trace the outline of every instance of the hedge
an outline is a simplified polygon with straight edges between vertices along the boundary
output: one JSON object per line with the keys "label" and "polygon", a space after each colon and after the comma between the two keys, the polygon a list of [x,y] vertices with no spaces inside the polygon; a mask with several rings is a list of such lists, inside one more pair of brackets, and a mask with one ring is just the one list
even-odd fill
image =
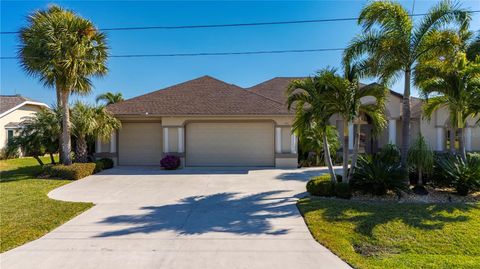
{"label": "hedge", "polygon": [[332,182],[329,174],[325,174],[323,175],[314,177],[308,181],[308,182],[306,186],[307,190],[311,195],[320,196],[334,196],[335,194],[335,183]]}
{"label": "hedge", "polygon": [[72,180],[76,180],[92,175],[95,171],[97,164],[95,163],[75,163],[68,166],[62,165],[47,165],[43,166],[43,174],[52,177],[65,179]]}

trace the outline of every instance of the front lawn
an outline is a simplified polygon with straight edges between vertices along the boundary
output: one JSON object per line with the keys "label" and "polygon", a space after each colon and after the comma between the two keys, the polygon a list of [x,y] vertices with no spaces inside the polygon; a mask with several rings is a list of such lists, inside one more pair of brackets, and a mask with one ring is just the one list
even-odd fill
{"label": "front lawn", "polygon": [[[0,245],[0,253],[38,238],[89,208],[93,205],[90,203],[80,203],[57,201],[48,198],[47,193],[56,188],[71,182],[67,180],[57,180],[37,179],[36,175],[42,170],[34,158],[19,158],[21,159],[4,160],[0,161]],[[43,158],[44,163],[49,163],[49,158]]]}
{"label": "front lawn", "polygon": [[304,198],[297,203],[313,236],[318,241],[351,265],[356,268],[480,268],[480,204],[462,204],[458,203],[444,204],[400,204],[392,202],[378,203],[369,203],[354,201],[324,198]]}

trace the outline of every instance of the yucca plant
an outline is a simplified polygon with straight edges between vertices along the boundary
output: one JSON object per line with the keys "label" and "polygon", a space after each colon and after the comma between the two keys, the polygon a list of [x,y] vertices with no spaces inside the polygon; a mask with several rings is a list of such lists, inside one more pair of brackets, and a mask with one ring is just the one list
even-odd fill
{"label": "yucca plant", "polygon": [[431,148],[426,142],[423,136],[421,134],[412,144],[409,149],[408,154],[408,163],[410,167],[416,170],[418,174],[418,178],[417,185],[422,187],[423,183],[423,173],[429,173],[432,171],[434,164],[434,154]]}
{"label": "yucca plant", "polygon": [[386,162],[378,155],[360,155],[358,161],[357,166],[352,179],[350,183],[353,189],[361,190],[365,193],[370,193],[374,195],[385,195],[390,190],[399,194],[403,191],[408,190],[408,186],[405,182],[406,171],[402,167],[400,162]]}
{"label": "yucca plant", "polygon": [[465,161],[461,156],[457,155],[447,155],[438,161],[441,169],[441,173],[446,177],[450,179],[453,186],[456,189],[457,193],[464,196],[473,191],[480,190],[480,158],[468,156]]}

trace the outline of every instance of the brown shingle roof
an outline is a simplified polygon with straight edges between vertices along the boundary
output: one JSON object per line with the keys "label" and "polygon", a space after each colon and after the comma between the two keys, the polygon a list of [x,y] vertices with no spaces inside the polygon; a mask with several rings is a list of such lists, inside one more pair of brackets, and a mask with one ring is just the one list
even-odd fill
{"label": "brown shingle roof", "polygon": [[1,114],[21,104],[26,101],[34,101],[28,98],[24,97],[23,97],[19,95],[0,95],[0,114]]}
{"label": "brown shingle roof", "polygon": [[257,115],[284,115],[290,113],[282,103],[267,98],[234,85],[228,84],[224,82],[208,76],[204,76],[199,78],[182,83],[160,90],[130,99],[108,106],[108,110],[117,115],[144,115],[147,113],[150,115]]}

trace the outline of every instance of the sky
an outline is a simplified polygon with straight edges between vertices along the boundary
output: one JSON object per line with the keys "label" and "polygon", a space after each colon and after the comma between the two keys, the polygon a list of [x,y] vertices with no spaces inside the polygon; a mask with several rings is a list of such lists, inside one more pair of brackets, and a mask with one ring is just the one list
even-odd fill
{"label": "sky", "polygon": [[[186,25],[239,23],[356,17],[368,1],[337,1],[291,2],[287,1],[249,2],[219,1],[209,2],[113,1],[7,1],[1,0],[1,31],[17,31],[26,24],[26,16],[36,10],[45,8],[54,3],[69,9],[90,20],[99,28],[166,25]],[[202,76],[208,75],[242,87],[249,87],[278,76],[308,76],[325,67],[340,67],[342,51],[254,55],[142,58],[109,58],[108,63],[109,72],[105,77],[93,79],[94,88],[88,96],[83,97],[73,96],[73,100],[80,98],[93,104],[96,95],[106,92],[122,92],[125,98],[129,98]],[[163,30],[106,31],[110,54],[148,54],[249,51],[329,48],[344,48],[361,29],[355,21],[321,23],[217,28]],[[35,78],[29,76],[21,69],[18,60],[0,60],[0,94],[19,94],[52,105],[55,100],[55,90],[47,88]],[[19,43],[17,35],[1,35],[1,56],[15,56]],[[423,1],[415,0],[414,13],[424,13],[438,1]],[[480,11],[480,1],[463,0],[461,6]],[[473,30],[480,30],[480,13],[474,13],[471,25]],[[403,93],[403,78],[390,87],[395,91]],[[413,8],[413,0],[399,1],[408,9]],[[419,94],[414,88],[413,95]],[[373,82],[370,78],[364,82]]]}

